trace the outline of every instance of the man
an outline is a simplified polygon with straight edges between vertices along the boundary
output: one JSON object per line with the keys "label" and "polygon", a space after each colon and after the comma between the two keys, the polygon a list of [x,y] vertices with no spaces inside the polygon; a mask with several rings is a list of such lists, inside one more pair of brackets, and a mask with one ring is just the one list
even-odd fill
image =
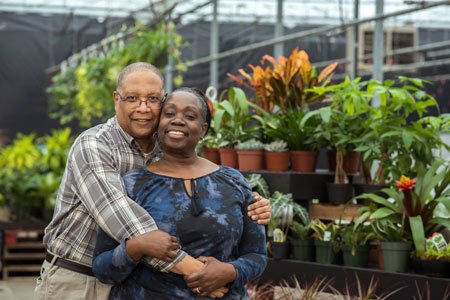
{"label": "man", "polygon": [[[157,126],[161,100],[164,94],[164,80],[158,69],[148,63],[135,63],[126,67],[119,76],[116,89],[113,93],[116,115],[105,123],[89,129],[81,134],[76,140],[70,151],[65,172],[59,189],[53,218],[45,231],[44,242],[47,252],[35,290],[37,299],[107,299],[110,286],[100,283],[92,274],[91,265],[98,226],[116,240],[120,242],[128,239],[139,244],[149,264],[163,272],[172,271],[176,272],[178,263],[187,255],[180,248],[176,239],[157,229],[152,217],[142,208],[126,196],[122,180],[122,175],[134,168],[144,167],[159,155],[159,149],[155,145],[154,133]],[[266,225],[271,214],[270,204],[267,199],[261,199],[249,207],[251,217]]]}

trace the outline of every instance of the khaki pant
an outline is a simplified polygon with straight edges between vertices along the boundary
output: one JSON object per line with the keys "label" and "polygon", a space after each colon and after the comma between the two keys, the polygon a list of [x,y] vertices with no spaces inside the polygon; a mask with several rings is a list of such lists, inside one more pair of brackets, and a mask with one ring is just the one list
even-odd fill
{"label": "khaki pant", "polygon": [[97,278],[79,273],[54,265],[46,261],[45,260],[42,266],[40,275],[37,280],[37,284],[35,290],[35,300],[61,300],[63,299],[72,300],[84,299],[87,300],[107,300],[112,286],[101,283]]}

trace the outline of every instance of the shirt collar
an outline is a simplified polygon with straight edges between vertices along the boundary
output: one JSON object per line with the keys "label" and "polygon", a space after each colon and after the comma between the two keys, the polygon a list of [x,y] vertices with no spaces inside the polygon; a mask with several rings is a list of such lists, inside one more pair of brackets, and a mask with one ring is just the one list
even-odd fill
{"label": "shirt collar", "polygon": [[116,115],[115,117],[111,118],[110,121],[113,127],[118,131],[120,135],[130,146],[133,146],[138,143],[135,142],[135,138],[123,130],[123,129],[118,122]]}

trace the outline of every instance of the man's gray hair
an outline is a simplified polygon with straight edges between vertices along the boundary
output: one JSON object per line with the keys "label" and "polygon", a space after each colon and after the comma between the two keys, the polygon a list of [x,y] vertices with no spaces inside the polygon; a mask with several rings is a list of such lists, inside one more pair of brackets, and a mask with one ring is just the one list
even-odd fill
{"label": "man's gray hair", "polygon": [[137,62],[129,65],[124,68],[119,75],[117,81],[117,87],[118,89],[121,85],[124,79],[130,74],[135,72],[146,71],[150,71],[159,76],[164,86],[164,78],[162,74],[158,68],[151,64],[144,62]]}

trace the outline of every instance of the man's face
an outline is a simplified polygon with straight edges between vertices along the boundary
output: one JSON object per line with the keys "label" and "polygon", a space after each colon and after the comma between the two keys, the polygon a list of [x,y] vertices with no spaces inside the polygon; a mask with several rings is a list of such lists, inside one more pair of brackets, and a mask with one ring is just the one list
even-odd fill
{"label": "man's face", "polygon": [[[158,120],[160,108],[160,103],[151,103],[150,101],[144,102],[145,100],[153,98],[157,96],[160,100],[163,96],[163,83],[158,75],[148,70],[134,72],[127,75],[122,82],[122,83],[113,94],[115,103],[115,110],[118,122],[125,132],[131,135],[142,147],[151,141],[151,138],[156,128]],[[139,99],[136,103],[132,103],[122,100],[128,97],[136,97]]]}

